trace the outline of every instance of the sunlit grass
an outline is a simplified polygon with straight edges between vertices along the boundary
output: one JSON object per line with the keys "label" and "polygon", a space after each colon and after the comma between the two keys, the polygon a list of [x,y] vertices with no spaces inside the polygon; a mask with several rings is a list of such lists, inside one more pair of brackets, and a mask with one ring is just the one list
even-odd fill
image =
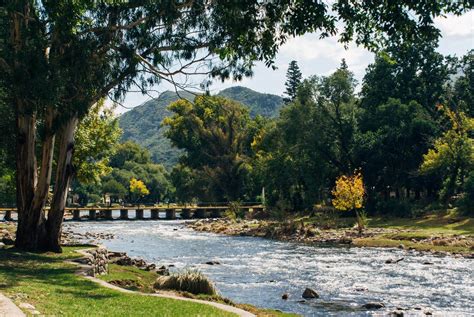
{"label": "sunlit grass", "polygon": [[64,263],[64,260],[71,259],[78,256],[74,251],[78,248],[71,248],[65,247],[63,255],[49,253],[39,254],[17,252],[13,248],[0,250],[0,291],[14,300],[17,304],[26,302],[35,306],[37,310],[46,315],[81,316],[214,316],[235,316],[229,313],[208,305],[197,303],[180,301],[176,300],[124,293],[106,288],[73,273],[78,269],[72,264]]}

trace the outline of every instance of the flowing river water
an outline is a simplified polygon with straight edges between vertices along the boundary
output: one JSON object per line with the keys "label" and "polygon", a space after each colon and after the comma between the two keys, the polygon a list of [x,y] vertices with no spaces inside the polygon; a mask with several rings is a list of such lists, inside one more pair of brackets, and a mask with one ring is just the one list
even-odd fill
{"label": "flowing river water", "polygon": [[[229,298],[235,302],[247,303],[262,307],[297,313],[306,316],[355,316],[386,315],[398,307],[404,309],[405,316],[424,316],[427,310],[439,316],[474,316],[474,261],[469,259],[440,256],[396,249],[313,246],[295,243],[274,241],[260,238],[226,236],[209,233],[196,232],[185,227],[182,221],[110,221],[90,222],[67,223],[65,227],[79,233],[110,233],[115,235],[114,239],[97,241],[111,250],[127,252],[131,257],[139,257],[159,265],[175,265],[172,270],[198,269],[213,280],[222,296]],[[301,294],[307,286],[319,292],[320,298],[302,302]],[[377,311],[368,311],[360,307],[367,302],[382,302],[386,307]],[[394,259],[405,258],[397,264],[384,264],[388,258]],[[281,300],[282,293],[289,293],[289,300]],[[220,265],[206,265],[207,261],[219,261]]]}

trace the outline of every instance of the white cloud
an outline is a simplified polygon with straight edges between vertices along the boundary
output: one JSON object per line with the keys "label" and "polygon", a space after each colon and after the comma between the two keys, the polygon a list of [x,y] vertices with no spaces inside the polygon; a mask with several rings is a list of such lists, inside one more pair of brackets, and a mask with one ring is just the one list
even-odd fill
{"label": "white cloud", "polygon": [[456,16],[451,14],[444,17],[437,17],[435,20],[435,24],[441,31],[444,37],[449,37],[453,36],[460,37],[474,37],[474,11],[470,11],[460,16]]}
{"label": "white cloud", "polygon": [[321,39],[315,34],[309,34],[304,36],[293,38],[281,47],[280,53],[289,56],[299,61],[308,61],[312,60],[315,61],[319,59],[328,59],[335,62],[339,62],[344,57],[348,63],[353,62],[354,63],[363,59],[369,54],[365,49],[358,47],[354,44],[350,44],[348,49],[344,48],[343,44],[339,43],[336,37]]}

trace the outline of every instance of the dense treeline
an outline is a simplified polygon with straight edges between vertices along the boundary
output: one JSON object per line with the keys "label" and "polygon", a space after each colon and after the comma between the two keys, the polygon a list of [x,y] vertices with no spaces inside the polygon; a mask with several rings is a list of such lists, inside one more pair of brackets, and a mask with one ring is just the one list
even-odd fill
{"label": "dense treeline", "polygon": [[[19,214],[15,246],[20,249],[34,251],[42,250],[61,252],[60,239],[67,197],[72,180],[76,175],[74,159],[75,135],[79,124],[100,100],[107,97],[120,98],[134,85],[144,92],[165,80],[176,85],[186,85],[188,76],[197,73],[206,76],[205,86],[214,78],[239,80],[250,75],[255,61],[261,61],[272,68],[279,47],[292,37],[318,31],[322,38],[339,34],[339,41],[346,44],[352,41],[374,51],[384,48],[389,44],[409,47],[423,39],[436,40],[441,35],[434,25],[434,18],[450,13],[460,15],[472,9],[471,1],[423,3],[401,0],[383,4],[337,1],[331,4],[294,1],[245,1],[209,3],[205,1],[149,1],[132,3],[119,1],[42,1],[14,0],[0,5],[0,80],[7,106],[16,117],[9,125],[14,124],[16,203]],[[141,181],[134,179],[134,190],[144,196],[149,192]],[[44,208],[50,198],[50,209],[46,214]],[[184,77],[182,84],[175,81],[180,74]]]}
{"label": "dense treeline", "polygon": [[[409,214],[409,202],[418,202],[422,205],[435,201],[446,203],[455,201],[464,206],[472,205],[473,189],[473,86],[472,69],[474,57],[472,51],[460,59],[444,57],[434,51],[424,52],[423,58],[415,58],[419,51],[410,48],[405,51],[399,49],[378,54],[364,76],[360,91],[356,93],[357,82],[344,60],[334,73],[328,76],[315,76],[302,80],[296,61],[289,66],[286,103],[277,118],[251,117],[247,107],[223,97],[199,96],[193,102],[183,99],[171,104],[169,109],[173,114],[162,123],[169,128],[166,135],[176,147],[184,150],[179,163],[169,172],[161,165],[153,163],[147,150],[132,142],[118,144],[120,130],[111,109],[106,109],[101,102],[82,120],[76,133],[75,176],[72,185],[71,201],[82,205],[102,203],[142,203],[207,201],[211,202],[242,201],[264,201],[274,210],[296,211],[311,210],[315,204],[329,204],[332,198],[331,191],[338,176],[360,171],[365,179],[367,211],[405,216]],[[2,158],[0,189],[3,203],[14,203],[15,196],[11,146],[6,143],[2,145]],[[131,191],[131,179],[141,180],[150,192],[139,197]],[[2,125],[7,128],[14,115],[3,105]]]}
{"label": "dense treeline", "polygon": [[[170,128],[168,135],[173,144],[186,151],[172,173],[172,180],[181,201],[194,198],[213,200],[262,200],[261,193],[264,187],[266,203],[276,209],[299,211],[311,209],[315,204],[329,204],[336,177],[360,170],[364,178],[368,211],[404,215],[409,214],[409,201],[424,204],[435,201],[445,203],[454,201],[465,206],[471,204],[474,161],[472,79],[473,51],[460,59],[444,57],[432,50],[424,50],[419,47],[407,47],[378,54],[368,69],[362,83],[360,93],[355,92],[357,83],[344,60],[334,73],[328,76],[313,76],[298,83],[297,92],[281,111],[279,118],[272,120],[250,119],[246,110],[235,103],[216,97],[198,97],[195,102],[179,101],[169,108],[176,114],[165,122]],[[292,63],[287,86],[294,85],[295,63]]]}

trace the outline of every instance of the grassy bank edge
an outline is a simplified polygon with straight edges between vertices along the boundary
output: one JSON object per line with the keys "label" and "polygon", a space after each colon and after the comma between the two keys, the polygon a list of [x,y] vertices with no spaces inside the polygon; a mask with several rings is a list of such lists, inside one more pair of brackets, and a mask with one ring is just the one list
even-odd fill
{"label": "grassy bank edge", "polygon": [[[44,253],[40,254],[19,252],[13,248],[9,248],[0,250],[0,291],[10,298],[18,305],[25,303],[32,305],[43,315],[96,316],[126,316],[149,315],[174,316],[194,315],[207,316],[235,316],[234,314],[221,310],[209,305],[179,300],[123,293],[100,286],[94,282],[74,274],[79,267],[65,262],[79,257],[77,249],[90,248],[90,246],[82,247],[65,247],[63,254]],[[28,314],[32,313],[29,309],[22,308]]]}

